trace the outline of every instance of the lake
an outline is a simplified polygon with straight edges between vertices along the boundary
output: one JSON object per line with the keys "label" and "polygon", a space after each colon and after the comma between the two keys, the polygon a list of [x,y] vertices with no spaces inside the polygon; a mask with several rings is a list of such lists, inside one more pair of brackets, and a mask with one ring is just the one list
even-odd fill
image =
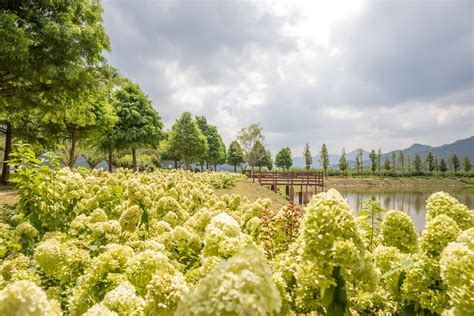
{"label": "lake", "polygon": [[[420,235],[425,226],[426,200],[433,193],[441,191],[446,192],[455,197],[462,203],[466,205],[470,209],[474,209],[474,187],[451,187],[441,186],[431,187],[425,186],[413,187],[382,187],[378,186],[350,187],[333,187],[341,193],[348,203],[355,214],[362,210],[362,202],[368,200],[373,199],[379,201],[382,208],[388,210],[392,210],[396,209],[401,210],[408,214],[412,219],[415,225],[417,231]],[[326,187],[326,191],[332,187]]]}
{"label": "lake", "polygon": [[413,220],[418,233],[422,232],[425,226],[426,200],[433,193],[443,191],[457,198],[462,203],[466,205],[470,209],[474,209],[474,187],[406,187],[402,188],[398,187],[335,187],[344,197],[348,202],[352,210],[356,213],[362,210],[362,202],[366,200],[374,199],[380,202],[381,207],[387,210],[392,210],[396,209],[401,210],[408,214]]}

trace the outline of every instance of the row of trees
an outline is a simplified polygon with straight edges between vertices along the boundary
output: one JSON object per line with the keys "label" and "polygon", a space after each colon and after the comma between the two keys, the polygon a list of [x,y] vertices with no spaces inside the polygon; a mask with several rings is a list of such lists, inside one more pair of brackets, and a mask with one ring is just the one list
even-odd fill
{"label": "row of trees", "polygon": [[25,141],[33,144],[39,154],[44,150],[62,150],[63,164],[73,167],[80,153],[92,168],[106,157],[110,170],[113,164],[131,167],[137,171],[139,158],[147,157],[156,164],[160,161],[159,154],[172,161],[183,161],[186,168],[196,159],[203,166],[216,165],[226,161],[225,147],[215,127],[207,123],[204,117],[193,118],[190,113],[183,114],[168,133],[164,133],[161,119],[149,99],[138,85],[123,77],[108,64],[102,53],[110,49],[110,41],[104,29],[100,1],[74,1],[58,0],[54,1],[8,1],[0,6],[0,97],[0,131],[3,155],[1,183],[6,183],[11,169],[8,164],[14,141]]}
{"label": "row of trees", "polygon": [[[353,167],[351,167],[346,155],[345,149],[343,148],[336,168],[345,176],[352,170],[351,174],[368,175],[366,174],[391,175],[402,175],[445,174],[450,169],[455,175],[462,171],[466,174],[470,173],[472,169],[472,165],[468,156],[461,161],[455,153],[446,160],[442,158],[440,159],[430,152],[423,158],[417,153],[413,159],[402,151],[393,152],[382,161],[382,153],[380,149],[378,151],[372,150],[369,154],[369,162],[365,161],[364,152],[360,149],[355,159]],[[290,149],[286,147],[280,150],[276,156],[275,165],[284,170],[291,168],[293,162]],[[335,173],[331,166],[327,147],[324,143],[319,152],[319,159],[320,167],[326,176],[330,173]],[[304,163],[307,170],[311,169],[313,160],[308,142],[306,144],[303,153]]]}

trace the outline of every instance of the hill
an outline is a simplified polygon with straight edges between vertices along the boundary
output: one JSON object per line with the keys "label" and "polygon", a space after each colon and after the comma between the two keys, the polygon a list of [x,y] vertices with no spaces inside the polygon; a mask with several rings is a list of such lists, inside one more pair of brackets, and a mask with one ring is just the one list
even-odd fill
{"label": "hill", "polygon": [[[438,157],[438,159],[448,159],[455,153],[461,160],[467,155],[471,161],[474,161],[474,136],[470,137],[465,139],[461,139],[449,144],[445,144],[437,147],[433,146],[416,143],[407,148],[398,150],[391,151],[387,153],[382,154],[382,162],[386,158],[391,159],[392,153],[396,154],[398,159],[399,152],[403,150],[405,156],[409,156],[412,160],[418,154],[423,159],[427,156],[429,152]],[[345,154],[351,167],[355,164],[355,159],[360,149],[357,149]],[[294,167],[304,167],[304,159],[301,155],[293,158],[293,163]],[[329,158],[331,166],[336,166],[340,158],[340,154],[330,154]],[[363,155],[364,165],[370,165],[369,155],[369,151],[363,149]],[[313,162],[312,166],[316,168],[320,166],[319,161],[319,155],[315,155],[313,158]]]}

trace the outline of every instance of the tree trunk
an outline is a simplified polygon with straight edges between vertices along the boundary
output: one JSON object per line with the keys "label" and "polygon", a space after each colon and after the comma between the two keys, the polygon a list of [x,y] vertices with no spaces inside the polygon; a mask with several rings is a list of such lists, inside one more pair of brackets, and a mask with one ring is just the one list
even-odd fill
{"label": "tree trunk", "polygon": [[137,170],[137,160],[136,153],[136,149],[133,145],[132,150],[132,163],[133,171],[136,172]]}
{"label": "tree trunk", "polygon": [[202,173],[204,168],[204,164],[202,161],[200,165],[201,169],[201,171]]}
{"label": "tree trunk", "polygon": [[5,142],[4,157],[2,169],[2,174],[0,182],[5,185],[7,184],[9,179],[10,173],[10,167],[7,161],[10,159],[10,154],[12,150],[12,139],[13,135],[11,122],[6,124]]}
{"label": "tree trunk", "polygon": [[176,159],[174,162],[174,168],[177,169],[178,169],[178,162]]}
{"label": "tree trunk", "polygon": [[234,173],[238,172],[237,171],[237,167],[238,166],[234,165]]}
{"label": "tree trunk", "polygon": [[71,146],[69,156],[68,166],[71,168],[73,168],[75,163],[76,148],[77,140],[77,131],[75,127],[72,127],[71,134]]}
{"label": "tree trunk", "polygon": [[109,172],[113,173],[112,172],[113,170],[112,168],[113,158],[112,153],[112,149],[109,149],[108,156],[108,168]]}
{"label": "tree trunk", "polygon": [[209,170],[209,164],[210,163],[206,162],[206,169]]}
{"label": "tree trunk", "polygon": [[217,171],[217,164],[214,164],[214,171]]}

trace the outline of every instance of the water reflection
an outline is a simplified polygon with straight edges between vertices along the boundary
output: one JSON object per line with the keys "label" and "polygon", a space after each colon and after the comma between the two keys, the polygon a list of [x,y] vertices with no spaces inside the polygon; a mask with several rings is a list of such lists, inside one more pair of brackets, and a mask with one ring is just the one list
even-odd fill
{"label": "water reflection", "polygon": [[333,187],[339,191],[348,202],[354,214],[362,210],[362,201],[373,199],[380,202],[382,208],[389,210],[397,209],[405,212],[411,217],[414,222],[417,232],[421,233],[425,226],[426,199],[434,192],[444,191],[457,198],[462,203],[466,205],[470,209],[474,209],[474,187],[407,187],[403,188],[399,187],[372,187],[366,186],[362,187]]}

